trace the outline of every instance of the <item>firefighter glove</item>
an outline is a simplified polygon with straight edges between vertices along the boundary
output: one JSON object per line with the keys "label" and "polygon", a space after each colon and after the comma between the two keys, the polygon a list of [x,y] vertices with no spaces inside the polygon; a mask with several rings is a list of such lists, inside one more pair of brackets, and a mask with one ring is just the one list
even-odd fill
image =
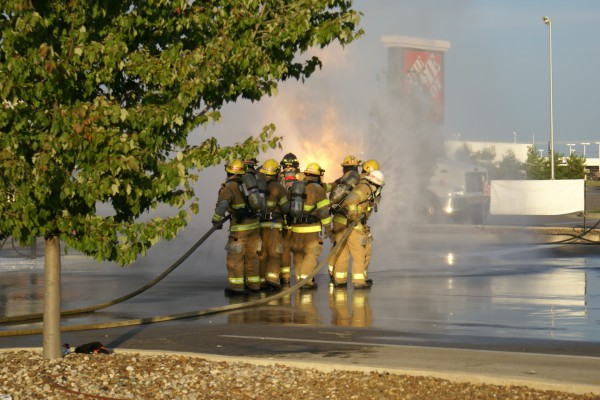
{"label": "firefighter glove", "polygon": [[219,230],[223,228],[223,223],[221,221],[217,221],[213,220],[212,222],[213,226],[216,230]]}

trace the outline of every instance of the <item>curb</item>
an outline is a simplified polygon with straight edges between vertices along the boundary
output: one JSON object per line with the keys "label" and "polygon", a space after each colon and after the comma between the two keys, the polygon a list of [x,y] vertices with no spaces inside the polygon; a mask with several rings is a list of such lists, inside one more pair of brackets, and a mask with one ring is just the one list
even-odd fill
{"label": "curb", "polygon": [[[258,366],[272,366],[281,365],[294,368],[311,369],[326,373],[337,371],[353,371],[367,373],[386,373],[419,377],[426,377],[442,379],[455,383],[461,383],[482,384],[504,386],[525,386],[534,390],[555,391],[582,395],[587,394],[600,395],[600,385],[549,381],[548,379],[534,377],[535,371],[531,371],[532,377],[528,378],[517,376],[500,376],[489,373],[475,373],[455,372],[433,369],[420,369],[396,367],[380,367],[360,365],[351,365],[332,362],[324,362],[289,360],[285,359],[227,356],[201,353],[157,350],[125,349],[113,349],[116,354],[150,356],[180,356],[203,359],[212,362],[243,363]],[[16,348],[0,349],[0,353],[14,351],[42,351],[42,347]],[[501,353],[505,355],[513,354],[509,352],[501,352],[451,349],[454,351],[463,353]],[[525,356],[534,357],[547,355],[530,354]],[[585,359],[586,357],[568,356],[574,359]],[[520,353],[514,353],[522,356]]]}

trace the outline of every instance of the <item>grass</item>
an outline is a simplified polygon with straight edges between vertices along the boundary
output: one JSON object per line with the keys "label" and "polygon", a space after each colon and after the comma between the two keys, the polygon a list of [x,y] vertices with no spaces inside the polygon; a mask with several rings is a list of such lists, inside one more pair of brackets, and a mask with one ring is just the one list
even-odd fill
{"label": "grass", "polygon": [[586,180],[586,188],[595,187],[596,187],[600,186],[600,181]]}
{"label": "grass", "polygon": [[[586,190],[592,189],[593,188],[600,187],[600,181],[592,180],[585,180]],[[594,204],[595,208],[590,208],[586,209],[586,213],[589,214],[595,214],[600,213],[600,209],[598,208],[598,204]]]}

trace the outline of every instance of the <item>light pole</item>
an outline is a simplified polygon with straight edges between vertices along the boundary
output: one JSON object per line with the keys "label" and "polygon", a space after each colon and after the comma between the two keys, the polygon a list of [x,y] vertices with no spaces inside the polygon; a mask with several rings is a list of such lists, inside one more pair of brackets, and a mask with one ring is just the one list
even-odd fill
{"label": "light pole", "polygon": [[600,162],[600,142],[595,142],[593,143],[599,145],[599,156],[598,157]]}
{"label": "light pole", "polygon": [[577,144],[567,144],[565,145],[569,146],[569,157],[573,152],[572,147],[576,145]]}
{"label": "light pole", "polygon": [[514,142],[516,145],[516,132],[513,131]]}
{"label": "light pole", "polygon": [[590,145],[590,143],[588,142],[583,142],[585,143],[581,143],[579,144],[583,145],[583,157],[587,156],[586,155],[586,145]]}
{"label": "light pole", "polygon": [[549,154],[551,166],[551,178],[553,181],[555,177],[554,154],[554,142],[553,119],[553,89],[552,66],[552,22],[547,16],[543,16],[543,21],[549,28],[549,64],[550,86],[550,145]]}

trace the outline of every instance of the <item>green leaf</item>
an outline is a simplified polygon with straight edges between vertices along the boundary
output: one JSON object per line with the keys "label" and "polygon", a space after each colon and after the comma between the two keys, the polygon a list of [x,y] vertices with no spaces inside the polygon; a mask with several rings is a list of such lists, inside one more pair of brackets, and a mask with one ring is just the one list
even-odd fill
{"label": "green leaf", "polygon": [[[311,43],[322,47],[337,41],[345,46],[363,34],[358,27],[360,14],[353,10],[350,1],[312,0],[269,1],[250,0],[209,3],[190,1],[91,2],[87,5],[56,0],[31,2],[4,0],[0,20],[0,168],[2,179],[15,192],[14,201],[0,203],[0,239],[9,235],[27,242],[34,236],[59,236],[69,247],[97,259],[129,264],[161,239],[171,239],[186,225],[190,213],[206,212],[210,216],[213,210],[199,210],[193,184],[198,178],[197,170],[218,165],[225,159],[250,155],[281,146],[281,138],[274,135],[275,127],[270,124],[244,141],[221,147],[214,137],[197,146],[188,146],[187,138],[197,127],[221,121],[220,107],[243,98],[259,102],[263,96],[277,94],[279,82],[291,78],[306,80],[322,63],[317,57],[305,59]],[[166,204],[171,215],[159,221],[147,221],[140,216]],[[98,203],[112,207],[109,216],[95,214]]]}

